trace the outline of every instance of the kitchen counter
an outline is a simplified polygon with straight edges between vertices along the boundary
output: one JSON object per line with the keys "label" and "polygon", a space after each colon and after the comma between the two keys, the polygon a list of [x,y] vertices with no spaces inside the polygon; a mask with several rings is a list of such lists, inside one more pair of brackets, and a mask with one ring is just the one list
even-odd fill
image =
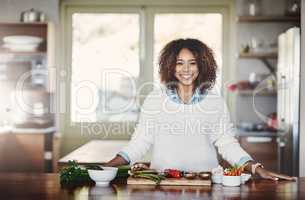
{"label": "kitchen counter", "polygon": [[[107,162],[113,158],[114,158],[117,153],[126,145],[127,145],[129,141],[127,140],[91,140],[91,141],[81,146],[68,154],[61,158],[58,162],[59,167],[65,166],[67,164],[69,160],[75,160],[80,164],[102,164]],[[145,162],[149,162],[150,158],[148,154],[142,161]]]}
{"label": "kitchen counter", "polygon": [[299,178],[298,182],[283,181],[275,182],[267,180],[253,180],[240,187],[226,187],[217,184],[210,186],[152,186],[138,185],[134,186],[130,185],[126,185],[126,180],[118,180],[113,182],[110,187],[105,187],[85,186],[74,189],[66,189],[60,187],[58,174],[37,174],[21,173],[19,174],[11,173],[1,174],[0,175],[0,199],[10,200],[23,199],[39,200],[50,199],[70,199],[80,199],[84,200],[89,199],[158,199],[239,199],[266,199],[270,200],[275,199],[305,199],[305,178]]}
{"label": "kitchen counter", "polygon": [[252,137],[278,137],[278,132],[264,131],[247,131],[239,129],[237,129],[236,134],[237,137],[243,137],[241,136]]}

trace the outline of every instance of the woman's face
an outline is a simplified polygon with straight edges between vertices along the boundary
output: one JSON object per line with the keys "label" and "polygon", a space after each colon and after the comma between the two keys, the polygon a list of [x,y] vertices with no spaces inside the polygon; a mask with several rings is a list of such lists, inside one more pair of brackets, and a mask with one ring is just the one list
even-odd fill
{"label": "woman's face", "polygon": [[181,84],[186,85],[193,85],[194,82],[198,76],[199,73],[197,63],[195,58],[192,52],[189,50],[185,48],[183,48],[179,53],[177,57],[175,72],[175,76]]}

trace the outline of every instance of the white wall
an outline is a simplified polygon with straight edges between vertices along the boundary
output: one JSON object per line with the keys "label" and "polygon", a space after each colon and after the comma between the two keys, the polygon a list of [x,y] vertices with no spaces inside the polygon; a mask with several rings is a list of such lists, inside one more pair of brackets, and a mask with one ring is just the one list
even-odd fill
{"label": "white wall", "polygon": [[46,14],[49,20],[57,23],[59,20],[59,0],[0,0],[0,20],[1,22],[10,21],[19,21],[20,17],[20,13],[23,11],[33,8],[43,12]]}

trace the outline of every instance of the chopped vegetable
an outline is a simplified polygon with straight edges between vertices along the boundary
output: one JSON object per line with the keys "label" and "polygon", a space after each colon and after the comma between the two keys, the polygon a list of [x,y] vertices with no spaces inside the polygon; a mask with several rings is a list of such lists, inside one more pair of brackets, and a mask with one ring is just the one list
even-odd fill
{"label": "chopped vegetable", "polygon": [[167,169],[163,171],[165,172],[164,173],[166,177],[171,178],[181,178],[183,175],[182,171],[174,169]]}
{"label": "chopped vegetable", "polygon": [[131,169],[129,165],[121,165],[123,166],[118,166],[118,169],[117,176],[115,177],[120,178],[125,178],[129,176],[128,171]]}
{"label": "chopped vegetable", "polygon": [[146,170],[150,168],[144,163],[135,163],[135,164],[131,166],[131,171],[133,171]]}
{"label": "chopped vegetable", "polygon": [[138,178],[143,178],[148,179],[154,181],[157,185],[161,183],[160,182],[164,179],[165,179],[165,177],[161,175],[157,174],[144,174],[146,173],[142,174],[139,173],[135,175],[132,175],[133,177]]}
{"label": "chopped vegetable", "polygon": [[235,164],[235,165],[229,168],[226,168],[224,171],[224,175],[227,176],[241,176],[241,174],[243,171],[243,167],[241,167]]}
{"label": "chopped vegetable", "polygon": [[153,181],[158,185],[165,177],[161,174],[159,174],[156,170],[150,169],[149,170],[148,166],[142,163],[136,163],[138,164],[134,164],[131,168],[132,169],[128,171],[129,175],[130,175],[135,178],[141,178],[148,179]]}

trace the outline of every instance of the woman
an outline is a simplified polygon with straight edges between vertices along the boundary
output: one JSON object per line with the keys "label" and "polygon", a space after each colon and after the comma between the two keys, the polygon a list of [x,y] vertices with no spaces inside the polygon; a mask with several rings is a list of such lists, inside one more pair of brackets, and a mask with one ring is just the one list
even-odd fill
{"label": "woman", "polygon": [[151,168],[161,171],[168,168],[197,172],[202,171],[209,171],[213,168],[217,167],[218,163],[216,150],[227,161],[232,165],[236,164],[245,166],[245,170],[254,174],[257,174],[266,179],[278,180],[279,178],[289,180],[293,180],[295,178],[265,170],[261,164],[254,161],[240,146],[238,142],[234,137],[234,131],[229,119],[229,114],[224,101],[213,89],[215,83],[217,66],[213,54],[212,50],[199,40],[193,39],[178,39],[167,44],[161,52],[159,63],[160,69],[159,71],[162,84],[159,88],[153,90],[147,97],[143,104],[139,121],[132,138],[128,145],[119,152],[116,157],[107,163],[108,166],[115,166],[138,162],[148,150],[152,148],[152,153]]}

